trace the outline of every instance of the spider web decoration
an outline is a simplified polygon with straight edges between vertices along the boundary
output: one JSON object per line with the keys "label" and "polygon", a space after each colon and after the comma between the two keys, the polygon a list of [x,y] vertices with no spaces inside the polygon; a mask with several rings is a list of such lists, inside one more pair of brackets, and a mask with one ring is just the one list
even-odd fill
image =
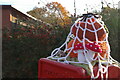
{"label": "spider web decoration", "polygon": [[[54,49],[51,54],[51,56],[47,57],[49,59],[56,60],[56,61],[69,64],[69,63],[73,63],[80,64],[78,63],[88,64],[89,67],[91,72],[91,79],[95,79],[99,77],[99,76],[101,72],[101,78],[103,78],[103,74],[106,73],[106,78],[108,78],[108,70],[109,64],[113,64],[114,62],[118,62],[117,61],[113,59],[110,55],[110,46],[108,40],[108,35],[107,30],[106,32],[104,25],[105,27],[104,23],[99,16],[97,18],[97,15],[90,13],[86,14],[85,14],[76,20],[74,24],[73,24],[67,37],[65,42],[58,48]],[[92,58],[92,61],[98,60],[98,68],[99,68],[96,76],[94,75],[92,63],[91,62],[88,58],[88,54],[90,53],[89,49],[86,48],[86,44],[89,43],[93,43],[95,42],[96,44],[100,44],[104,42],[105,42],[108,48],[107,53],[106,51],[107,56],[105,55],[104,57],[99,54],[101,53],[97,52],[98,53],[94,52],[93,54],[97,54],[98,55],[94,58]],[[68,60],[69,56],[70,55],[73,50],[74,54],[77,54],[74,50],[75,44],[76,40],[77,41],[83,45],[83,49],[81,55],[83,52],[86,61],[81,62],[81,60],[80,62],[78,57],[78,61],[76,61]],[[101,41],[99,37],[100,33],[98,33],[101,29],[105,35],[103,39]],[[92,41],[93,38],[87,37],[86,33],[89,33],[87,32],[95,34],[94,35],[94,41],[93,39]],[[68,43],[72,40],[73,40],[72,45],[72,46],[68,48]],[[66,55],[60,57],[57,55],[62,54],[59,52],[65,53]],[[97,23],[101,26],[97,27],[96,27],[95,23]],[[82,37],[80,37],[80,33],[82,32]],[[105,62],[100,61],[102,60],[105,60]],[[73,29],[76,29],[74,33]],[[81,24],[84,23],[84,25]],[[106,66],[103,65],[106,64]],[[90,25],[92,26],[87,26]],[[91,36],[90,34],[89,36]]]}

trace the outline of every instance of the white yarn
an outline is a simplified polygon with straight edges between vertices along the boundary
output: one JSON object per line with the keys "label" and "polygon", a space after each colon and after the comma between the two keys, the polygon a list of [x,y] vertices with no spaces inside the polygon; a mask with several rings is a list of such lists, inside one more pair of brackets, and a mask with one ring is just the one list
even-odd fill
{"label": "white yarn", "polygon": [[[81,63],[88,64],[91,72],[91,79],[95,79],[99,77],[99,76],[101,72],[101,77],[103,80],[103,74],[106,73],[106,80],[108,77],[108,65],[109,63],[113,63],[113,61],[116,62],[110,55],[110,46],[108,40],[108,34],[105,29],[104,26],[104,22],[95,18],[93,15],[92,17],[86,19],[86,22],[82,21],[81,20],[80,22],[81,18],[78,18],[72,26],[68,35],[65,42],[58,48],[54,49],[51,54],[51,56],[47,57],[48,59],[51,58],[58,61],[59,62],[61,61],[59,60],[64,60],[63,64],[64,63]],[[94,43],[85,37],[86,31],[94,32],[95,34],[95,39],[96,41],[94,42],[98,43],[96,44],[106,42],[107,44],[108,49],[108,53],[106,54],[108,54],[108,58],[104,57],[103,57],[98,53],[97,52],[98,56],[93,60],[98,60],[99,62],[98,68],[99,67],[96,77],[93,72],[93,67],[91,63],[92,62],[88,60],[86,56],[87,56],[88,51],[85,46],[85,41],[88,41],[90,43]],[[76,41],[77,40],[81,43],[83,43],[83,49],[84,47],[83,53],[84,51],[85,58],[87,62],[82,62],[68,61],[67,59],[72,51],[73,51],[74,45]],[[102,28],[106,34],[106,36],[104,40],[105,41],[100,41],[98,40],[98,36],[97,31],[101,30]],[[56,56],[61,49],[62,48],[64,47],[66,48],[62,51],[66,52],[66,51],[68,52],[66,56],[62,57],[56,57]],[[78,34],[79,29],[81,29],[83,32],[83,39],[81,40],[79,39]],[[94,24],[95,22],[99,23],[101,26],[100,28],[96,29],[95,28]],[[68,48],[68,42],[72,39],[74,40],[72,44],[72,47]],[[72,34],[72,31],[73,27],[76,27],[76,36]],[[83,28],[79,25],[81,24],[77,25],[77,23],[81,23],[81,22],[85,23],[85,28]],[[94,30],[91,30],[87,28],[87,24],[93,25],[92,26]],[[103,66],[103,64],[105,63],[101,62],[101,60],[106,60],[106,66]],[[92,18],[96,20],[94,21],[93,23],[91,19]],[[92,22],[90,24],[88,21],[88,19]],[[104,72],[103,70],[104,68]]]}

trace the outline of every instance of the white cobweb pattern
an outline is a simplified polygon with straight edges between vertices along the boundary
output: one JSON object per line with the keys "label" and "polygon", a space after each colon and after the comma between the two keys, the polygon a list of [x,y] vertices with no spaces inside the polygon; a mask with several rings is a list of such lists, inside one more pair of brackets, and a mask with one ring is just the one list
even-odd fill
{"label": "white cobweb pattern", "polygon": [[[65,42],[58,48],[57,48],[52,51],[51,56],[47,57],[49,60],[49,58],[59,61],[57,62],[62,62],[59,60],[65,60],[61,63],[69,63],[67,64],[72,63],[81,63],[88,64],[91,72],[91,79],[95,79],[99,77],[99,76],[101,72],[101,79],[103,79],[103,74],[106,73],[106,80],[108,77],[108,70],[109,64],[113,64],[112,63],[117,61],[113,59],[110,55],[110,46],[108,40],[108,33],[106,31],[104,27],[104,22],[98,19],[97,19],[93,16],[89,18],[87,18],[86,17],[86,22],[80,20],[82,19],[80,18],[78,18],[72,26],[68,35]],[[106,42],[107,44],[108,49],[107,54],[108,54],[107,59],[105,55],[105,57],[103,57],[98,53],[97,52],[98,56],[93,60],[97,60],[99,61],[98,64],[98,71],[96,76],[95,76],[93,71],[93,67],[91,63],[87,58],[86,55],[88,52],[88,51],[85,46],[85,41],[88,41],[90,43],[94,43],[85,37],[86,31],[87,30],[91,32],[94,32],[95,34],[95,41],[98,45],[98,43]],[[76,40],[77,40],[81,43],[83,43],[84,50],[83,50],[85,57],[85,58],[87,62],[81,62],[77,61],[79,62],[72,61],[68,61],[67,59],[70,54],[73,50]],[[104,40],[105,41],[100,41],[98,40],[98,36],[97,31],[101,30],[102,28],[106,34],[106,36]],[[56,57],[56,55],[57,55],[59,51],[60,51],[63,50],[63,52],[67,52],[67,55],[63,57]],[[81,29],[83,32],[83,39],[81,40],[79,39],[78,34],[79,29]],[[72,39],[74,40],[72,44],[72,47],[68,48],[68,42]],[[100,28],[96,29],[94,25],[95,22],[99,23],[101,26]],[[85,28],[83,28],[79,25],[81,24],[77,25],[77,23],[80,23],[78,22],[84,22],[85,24]],[[76,36],[73,35],[72,32],[73,27],[74,27],[78,28],[76,30]],[[87,28],[87,24],[90,24],[91,24],[94,30],[89,29]],[[93,23],[91,19],[94,18],[95,20]],[[101,60],[105,60],[107,61],[103,63]],[[92,22],[90,23],[88,21],[88,19]],[[103,66],[103,64],[106,64],[106,66]],[[62,49],[63,47],[64,49],[64,50]]]}

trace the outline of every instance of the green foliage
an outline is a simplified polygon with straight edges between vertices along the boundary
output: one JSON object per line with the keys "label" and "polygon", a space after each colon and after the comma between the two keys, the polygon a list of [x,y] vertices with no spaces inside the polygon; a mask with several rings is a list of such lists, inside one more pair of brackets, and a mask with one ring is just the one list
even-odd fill
{"label": "green foliage", "polygon": [[115,9],[106,7],[106,9],[105,7],[101,13],[102,17],[103,17],[103,21],[104,21],[109,31],[109,39],[111,50],[111,55],[112,55],[114,59],[118,60],[120,62],[119,56],[120,58],[119,54],[119,50],[118,52],[119,48],[119,44],[118,46],[119,41],[118,36],[119,38],[118,30],[119,32],[119,28],[120,26],[118,25],[119,23],[118,19],[120,18],[119,14],[120,14],[118,11],[118,9]]}
{"label": "green foliage", "polygon": [[[2,50],[3,48],[3,78],[7,78],[5,77],[12,78],[37,78],[37,69],[38,61],[40,58],[44,58],[50,55],[50,54],[55,47],[59,47],[64,41],[68,33],[69,29],[66,27],[56,26],[53,28],[50,27],[46,25],[42,24],[37,27],[23,26],[21,25],[13,26],[13,28],[12,29],[6,28],[3,29],[3,45]],[[36,26],[36,24],[34,25]]]}

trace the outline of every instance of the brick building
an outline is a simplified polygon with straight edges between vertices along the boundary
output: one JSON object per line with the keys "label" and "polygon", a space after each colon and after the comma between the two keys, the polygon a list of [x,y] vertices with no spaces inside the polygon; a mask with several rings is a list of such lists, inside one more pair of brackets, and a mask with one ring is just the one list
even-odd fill
{"label": "brick building", "polygon": [[0,16],[2,14],[2,28],[7,27],[12,28],[12,26],[14,26],[18,24],[18,20],[21,20],[19,24],[25,26],[28,24],[25,22],[30,21],[28,22],[30,25],[34,25],[34,23],[44,24],[49,25],[49,24],[44,22],[40,20],[38,20],[35,18],[29,15],[30,14],[23,13],[16,9],[10,5],[0,5],[0,7],[3,7],[1,9],[3,10],[1,11],[2,13],[0,13]]}

